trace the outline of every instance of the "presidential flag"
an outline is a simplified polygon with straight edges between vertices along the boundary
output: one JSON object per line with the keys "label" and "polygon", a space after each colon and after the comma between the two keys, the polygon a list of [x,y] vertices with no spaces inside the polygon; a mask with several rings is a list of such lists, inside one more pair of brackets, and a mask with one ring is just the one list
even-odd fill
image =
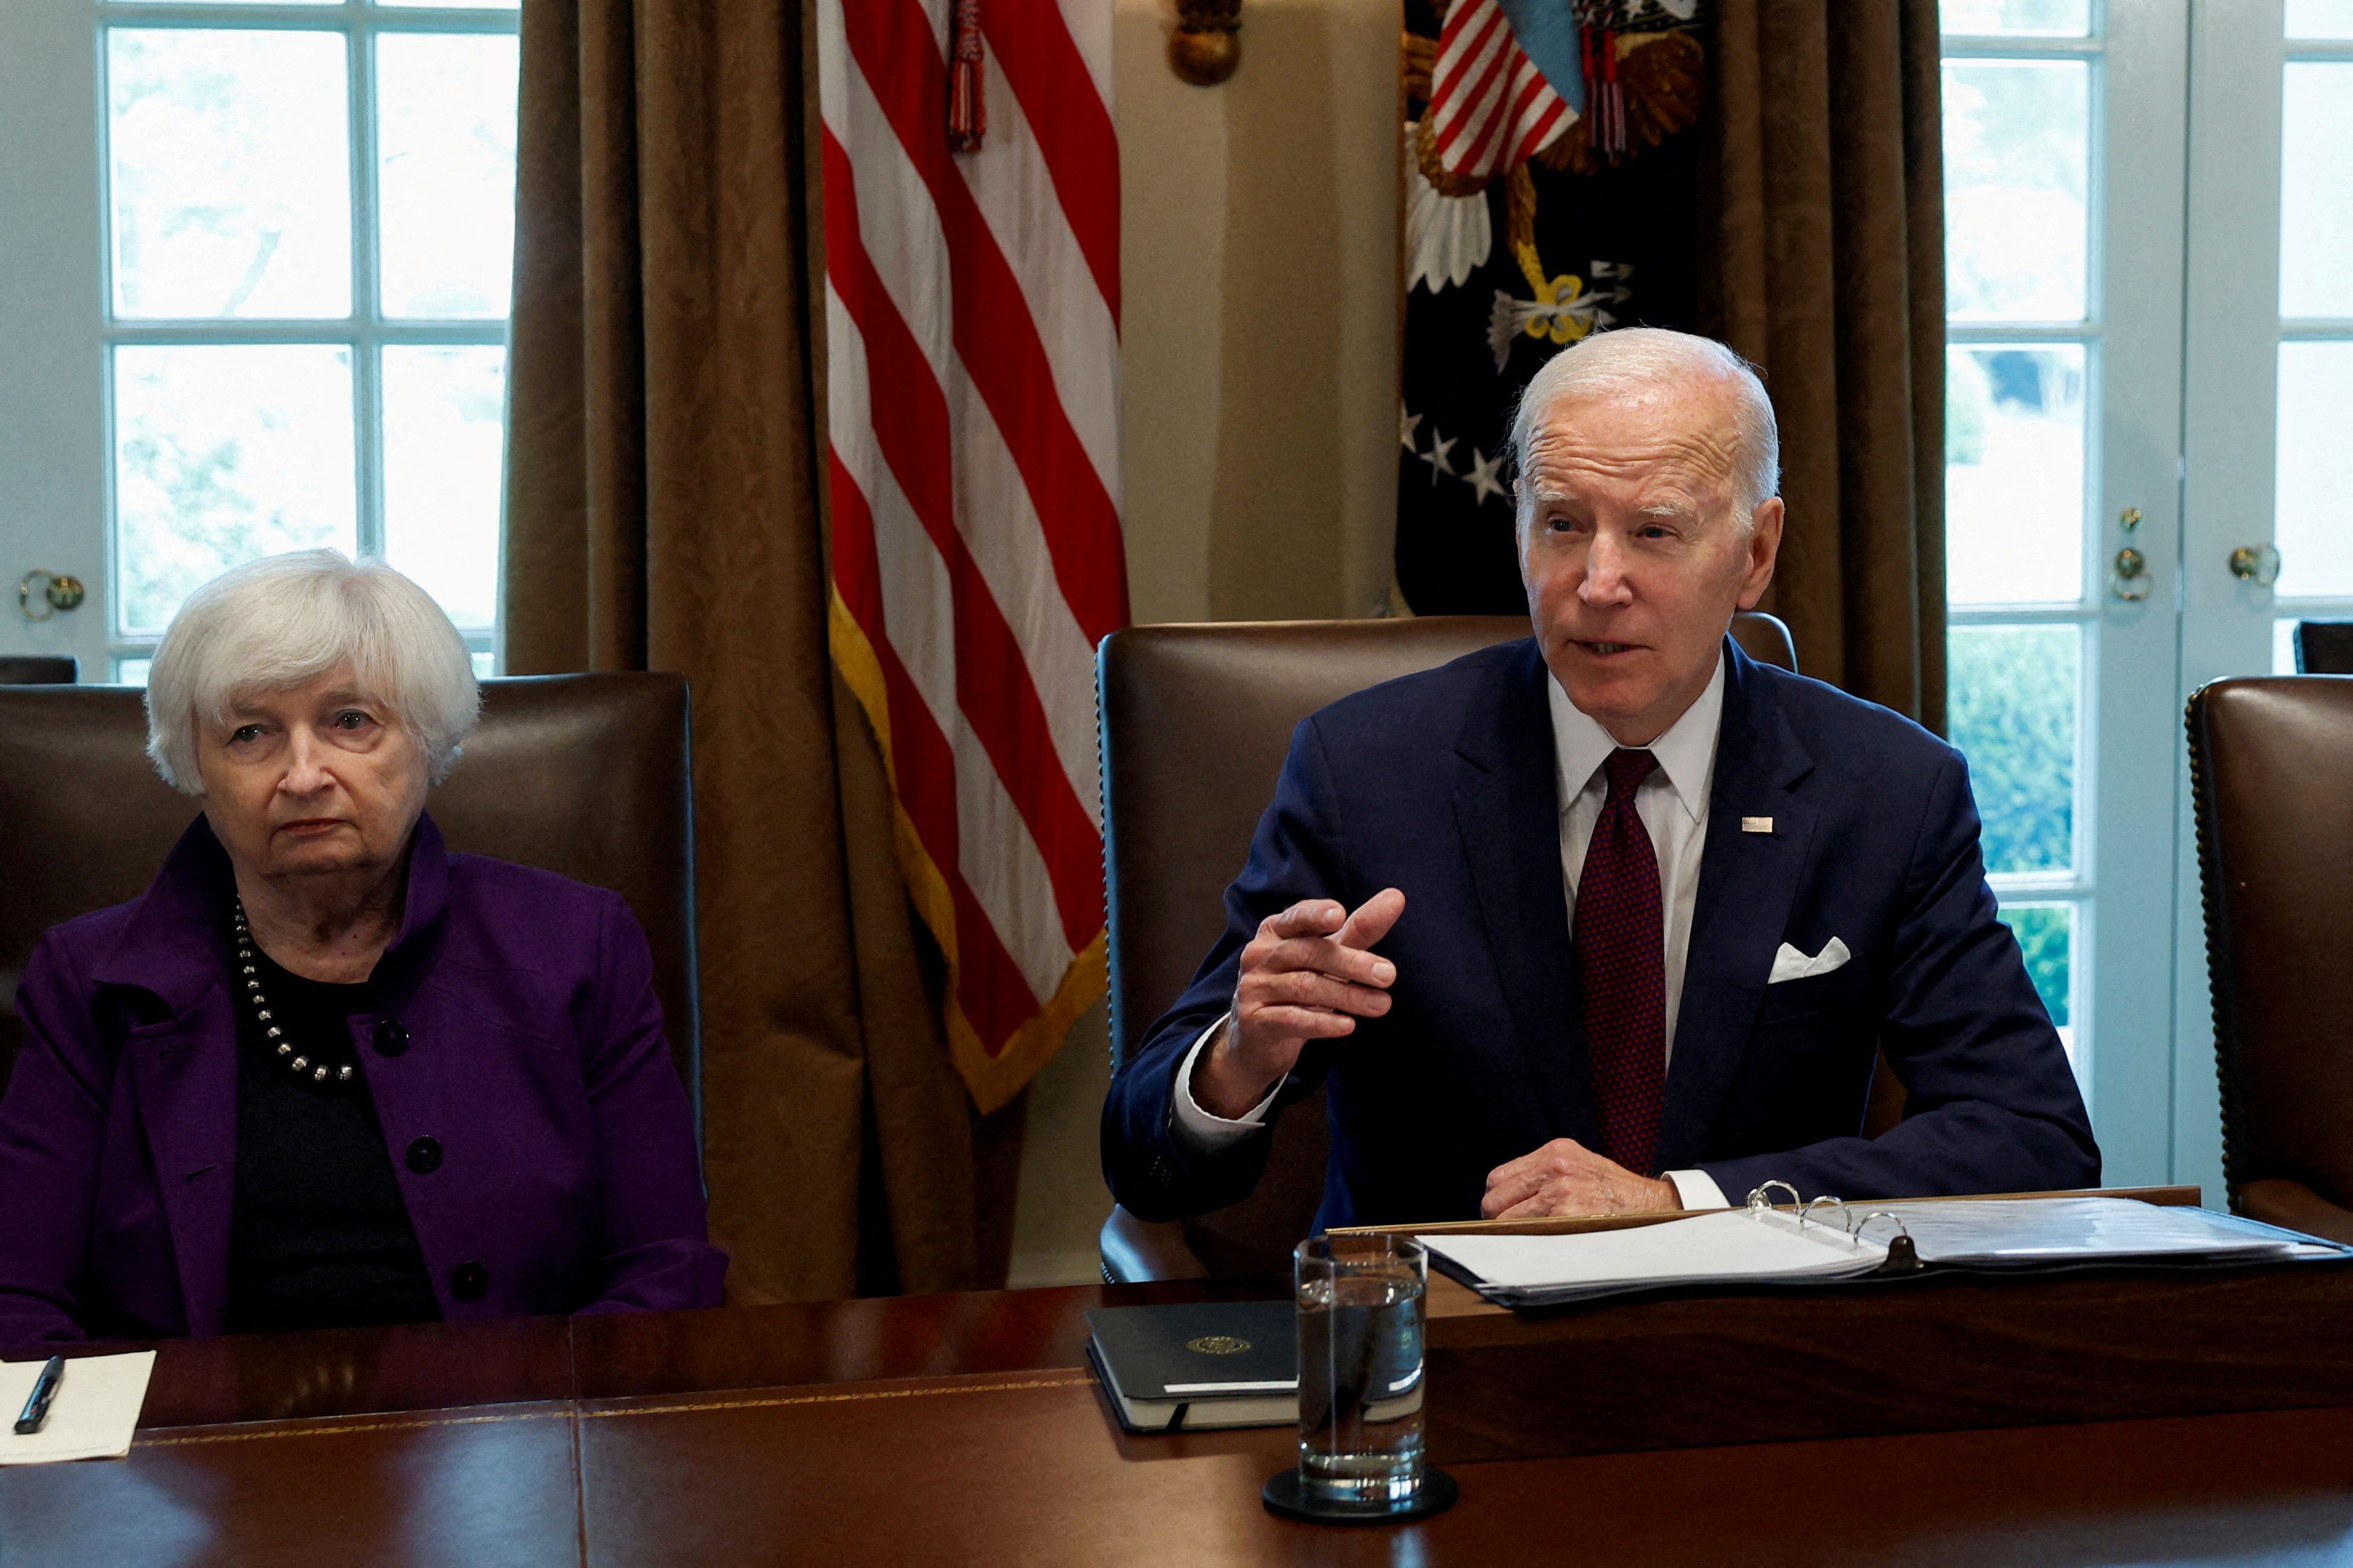
{"label": "presidential flag", "polygon": [[1704,16],[1696,0],[1405,0],[1406,254],[1396,570],[1401,597],[1419,614],[1522,612],[1505,437],[1511,407],[1535,369],[1560,348],[1612,325],[1695,326],[1696,132],[1704,85]]}

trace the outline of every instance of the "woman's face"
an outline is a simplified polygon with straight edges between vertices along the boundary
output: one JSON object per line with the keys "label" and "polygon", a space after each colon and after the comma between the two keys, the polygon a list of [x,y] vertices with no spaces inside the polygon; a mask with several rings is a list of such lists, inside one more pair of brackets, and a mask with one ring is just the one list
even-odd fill
{"label": "woman's face", "polygon": [[363,693],[352,670],[344,666],[298,688],[246,696],[235,702],[221,725],[200,728],[198,755],[205,811],[216,837],[241,869],[267,878],[322,876],[387,869],[399,859],[423,807],[429,782],[427,760],[415,739],[379,700]]}

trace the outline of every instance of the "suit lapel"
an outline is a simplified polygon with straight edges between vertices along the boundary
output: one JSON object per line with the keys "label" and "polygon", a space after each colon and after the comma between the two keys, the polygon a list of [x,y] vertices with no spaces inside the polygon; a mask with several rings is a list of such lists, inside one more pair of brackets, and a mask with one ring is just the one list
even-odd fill
{"label": "suit lapel", "polygon": [[1489,686],[1473,703],[1457,746],[1463,765],[1453,800],[1456,822],[1518,1047],[1549,1134],[1590,1142],[1599,1136],[1579,1017],[1560,857],[1559,808],[1551,723],[1543,684],[1549,677],[1533,639],[1489,675]]}
{"label": "suit lapel", "polygon": [[234,872],[202,816],[184,833],[113,947],[92,972],[95,982],[146,994],[160,1005],[138,1009],[151,1020],[128,1030],[123,1058],[174,1246],[188,1331],[199,1335],[221,1332],[226,1313],[237,1123],[237,1060],[229,978],[228,913],[234,893]]}
{"label": "suit lapel", "polygon": [[132,1030],[124,1045],[141,1122],[144,1131],[178,1267],[188,1331],[198,1336],[221,1331],[226,1315],[237,1118],[235,1026],[227,993],[216,985],[179,1016]]}
{"label": "suit lapel", "polygon": [[[1738,1067],[1811,849],[1816,814],[1788,789],[1814,765],[1775,704],[1766,679],[1736,646],[1727,642],[1727,680],[1702,865],[1687,952],[1683,987],[1667,1079],[1657,1157],[1661,1170],[1691,1168],[1702,1158],[1705,1141]],[[1769,833],[1743,832],[1743,818],[1771,817]]]}

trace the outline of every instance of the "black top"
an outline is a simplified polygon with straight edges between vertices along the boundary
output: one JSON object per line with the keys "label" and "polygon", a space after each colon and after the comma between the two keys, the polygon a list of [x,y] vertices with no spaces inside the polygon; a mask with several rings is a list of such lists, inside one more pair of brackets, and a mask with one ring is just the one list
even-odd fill
{"label": "black top", "polygon": [[241,985],[237,1002],[238,1053],[237,1121],[227,1327],[233,1333],[438,1321],[441,1315],[366,1086],[364,1064],[355,1063],[348,1018],[378,1009],[374,984],[331,984],[301,978],[257,952],[259,976],[276,1026],[298,1053],[332,1068],[354,1063],[352,1079],[318,1084],[298,1079],[268,1039]]}

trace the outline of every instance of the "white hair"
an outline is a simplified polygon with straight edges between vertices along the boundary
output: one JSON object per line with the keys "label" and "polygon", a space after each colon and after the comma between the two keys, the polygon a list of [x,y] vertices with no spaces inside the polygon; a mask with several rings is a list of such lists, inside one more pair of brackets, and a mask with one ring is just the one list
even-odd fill
{"label": "white hair", "polygon": [[1751,528],[1756,508],[1778,492],[1779,459],[1778,424],[1772,404],[1754,367],[1736,352],[1711,338],[1663,329],[1626,328],[1590,335],[1551,357],[1529,380],[1515,407],[1508,447],[1515,471],[1524,471],[1530,440],[1537,422],[1556,404],[1573,395],[1633,394],[1679,383],[1713,379],[1732,389],[1736,450],[1733,477],[1741,528]]}
{"label": "white hair", "polygon": [[147,687],[148,752],[165,782],[193,796],[204,793],[197,761],[200,731],[222,723],[241,698],[297,688],[348,664],[361,687],[419,742],[437,784],[446,773],[479,718],[480,689],[464,640],[438,604],[417,584],[378,559],[352,560],[333,549],[316,549],[263,558],[224,573],[193,593],[173,618],[153,658]]}

